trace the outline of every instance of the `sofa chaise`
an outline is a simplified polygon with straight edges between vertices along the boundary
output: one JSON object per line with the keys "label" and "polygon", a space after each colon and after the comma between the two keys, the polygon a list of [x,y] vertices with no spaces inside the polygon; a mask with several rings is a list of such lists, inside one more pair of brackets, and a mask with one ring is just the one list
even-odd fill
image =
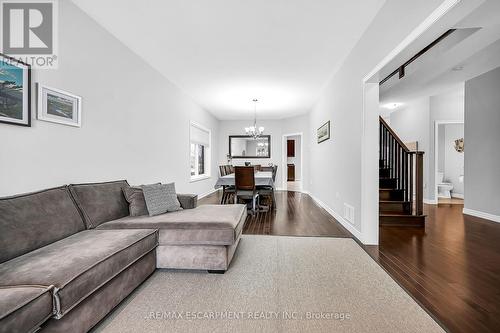
{"label": "sofa chaise", "polygon": [[147,216],[129,216],[128,205],[122,193],[122,189],[129,186],[125,180],[112,182],[71,185],[0,199],[0,333],[31,332],[87,332],[158,268],[198,269],[221,272],[227,270],[239,241],[246,216],[245,205],[205,206],[197,207],[197,197],[192,195],[178,195],[183,210],[151,217]]}

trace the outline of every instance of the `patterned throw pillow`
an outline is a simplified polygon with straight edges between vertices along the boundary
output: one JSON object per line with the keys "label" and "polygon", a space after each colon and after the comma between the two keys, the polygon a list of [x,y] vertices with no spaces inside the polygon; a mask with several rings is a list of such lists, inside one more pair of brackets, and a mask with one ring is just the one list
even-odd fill
{"label": "patterned throw pillow", "polygon": [[130,216],[140,216],[149,215],[145,200],[142,188],[138,187],[126,187],[122,189],[126,200],[129,204],[129,208]]}
{"label": "patterned throw pillow", "polygon": [[158,184],[141,186],[143,191],[146,204],[149,216],[153,216],[162,214],[168,212],[177,211],[182,209],[175,190],[175,186],[174,182],[169,184]]}

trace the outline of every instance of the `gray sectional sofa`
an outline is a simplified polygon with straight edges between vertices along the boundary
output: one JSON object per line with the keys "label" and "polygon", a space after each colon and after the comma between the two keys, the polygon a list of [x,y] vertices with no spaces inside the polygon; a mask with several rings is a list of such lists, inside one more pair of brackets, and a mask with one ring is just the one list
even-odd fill
{"label": "gray sectional sofa", "polygon": [[210,205],[197,207],[197,197],[192,195],[178,195],[183,210],[151,217],[147,216],[129,216],[128,205],[121,190],[130,185],[125,181],[100,183],[70,185],[12,197],[0,198],[0,333],[31,332],[39,330],[43,332],[87,332],[158,268],[196,269],[223,272],[227,270],[239,242],[246,217],[246,207],[242,205]]}

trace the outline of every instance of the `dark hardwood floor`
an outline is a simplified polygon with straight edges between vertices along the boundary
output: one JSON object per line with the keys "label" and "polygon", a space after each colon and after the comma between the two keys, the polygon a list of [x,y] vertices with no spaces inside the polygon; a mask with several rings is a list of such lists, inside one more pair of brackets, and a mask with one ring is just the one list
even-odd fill
{"label": "dark hardwood floor", "polygon": [[425,228],[381,227],[379,246],[366,246],[366,250],[381,266],[443,325],[449,332],[500,332],[500,224],[462,214],[463,205],[441,204],[437,205],[424,205],[424,213],[428,215]]}
{"label": "dark hardwood floor", "polygon": [[[254,216],[248,215],[243,232],[245,234],[281,235],[284,236],[318,236],[341,237],[352,237],[350,233],[326,211],[315,203],[309,195],[298,192],[276,191],[277,209],[262,213],[258,213]],[[200,204],[216,204],[220,203],[221,192],[220,191],[200,200]]]}
{"label": "dark hardwood floor", "polygon": [[[500,332],[500,224],[462,214],[463,205],[452,204],[424,205],[424,212],[427,216],[426,228],[390,227],[380,227],[380,246],[363,246],[366,251],[417,301],[450,332]],[[336,220],[314,202],[310,196],[297,192],[277,192],[277,210],[248,217],[244,233],[251,234],[305,236],[353,237]],[[200,200],[200,204],[220,203],[220,194],[215,194]]]}

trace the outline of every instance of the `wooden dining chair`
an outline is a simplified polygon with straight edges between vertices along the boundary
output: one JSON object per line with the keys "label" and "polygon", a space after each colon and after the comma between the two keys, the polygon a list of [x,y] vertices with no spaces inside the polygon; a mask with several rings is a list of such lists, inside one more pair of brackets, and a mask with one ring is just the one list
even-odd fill
{"label": "wooden dining chair", "polygon": [[226,175],[225,168],[223,165],[219,165],[219,170],[221,178],[222,177]]}
{"label": "wooden dining chair", "polygon": [[261,171],[261,165],[254,165],[255,171]]}
{"label": "wooden dining chair", "polygon": [[274,189],[276,177],[278,165],[277,167],[276,165],[272,167],[272,176],[273,184],[274,186],[258,186],[257,189],[260,197],[267,197],[271,199],[271,205],[270,203],[271,208],[277,209],[276,208],[276,202],[275,191]]}
{"label": "wooden dining chair", "polygon": [[[223,192],[220,204],[224,204],[231,200],[231,199],[235,192],[235,187],[233,186],[229,186],[225,185],[227,186],[222,186]],[[219,168],[220,173],[221,177],[223,177],[230,173],[228,171],[229,169],[224,165],[220,165]]]}
{"label": "wooden dining chair", "polygon": [[261,171],[266,172],[271,172],[273,171],[273,167],[271,166],[262,166],[261,169]]}
{"label": "wooden dining chair", "polygon": [[255,214],[259,203],[258,201],[259,197],[259,194],[256,188],[255,179],[255,170],[253,166],[247,167],[239,166],[235,166],[235,204],[238,203],[238,199],[240,198],[244,200],[252,200],[252,213]]}
{"label": "wooden dining chair", "polygon": [[226,172],[226,175],[229,174],[233,173],[231,171],[231,166],[229,165],[225,165],[224,167]]}

